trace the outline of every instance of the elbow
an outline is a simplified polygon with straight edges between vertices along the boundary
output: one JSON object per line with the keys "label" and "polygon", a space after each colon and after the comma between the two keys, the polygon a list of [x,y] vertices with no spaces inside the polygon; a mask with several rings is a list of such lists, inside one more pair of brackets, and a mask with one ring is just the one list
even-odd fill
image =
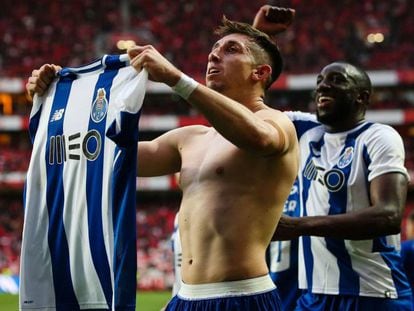
{"label": "elbow", "polygon": [[394,211],[389,211],[385,217],[385,230],[387,235],[394,234],[399,234],[401,231],[401,226],[402,216],[400,212]]}

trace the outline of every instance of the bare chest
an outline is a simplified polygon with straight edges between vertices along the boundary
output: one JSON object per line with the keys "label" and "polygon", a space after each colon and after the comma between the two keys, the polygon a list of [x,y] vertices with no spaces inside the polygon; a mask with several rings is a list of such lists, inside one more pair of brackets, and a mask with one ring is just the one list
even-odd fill
{"label": "bare chest", "polygon": [[192,141],[182,146],[181,151],[182,165],[180,175],[180,186],[184,188],[191,184],[198,183],[205,181],[223,181],[235,178],[240,175],[240,169],[252,160],[249,155],[226,140],[221,136],[217,134],[213,135],[210,134]]}

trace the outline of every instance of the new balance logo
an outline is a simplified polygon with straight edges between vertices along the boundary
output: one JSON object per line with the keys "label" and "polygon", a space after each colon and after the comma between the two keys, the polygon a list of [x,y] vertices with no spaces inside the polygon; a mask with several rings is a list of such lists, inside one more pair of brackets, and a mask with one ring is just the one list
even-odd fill
{"label": "new balance logo", "polygon": [[55,111],[52,116],[50,122],[59,121],[61,119],[62,119],[64,112],[65,109],[59,109]]}

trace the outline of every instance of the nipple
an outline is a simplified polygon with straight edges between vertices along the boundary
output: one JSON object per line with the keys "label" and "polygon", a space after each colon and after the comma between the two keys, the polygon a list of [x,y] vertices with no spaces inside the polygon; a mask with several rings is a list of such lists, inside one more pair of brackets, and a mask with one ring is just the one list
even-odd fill
{"label": "nipple", "polygon": [[216,170],[216,174],[218,175],[222,175],[224,172],[224,168],[222,167],[218,167]]}

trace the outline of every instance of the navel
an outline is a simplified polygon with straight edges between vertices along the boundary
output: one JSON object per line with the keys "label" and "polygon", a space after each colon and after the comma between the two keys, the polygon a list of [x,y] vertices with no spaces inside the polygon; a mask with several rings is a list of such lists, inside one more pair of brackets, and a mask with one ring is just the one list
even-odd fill
{"label": "navel", "polygon": [[216,170],[216,174],[218,175],[222,175],[224,172],[224,168],[222,167],[218,167]]}

